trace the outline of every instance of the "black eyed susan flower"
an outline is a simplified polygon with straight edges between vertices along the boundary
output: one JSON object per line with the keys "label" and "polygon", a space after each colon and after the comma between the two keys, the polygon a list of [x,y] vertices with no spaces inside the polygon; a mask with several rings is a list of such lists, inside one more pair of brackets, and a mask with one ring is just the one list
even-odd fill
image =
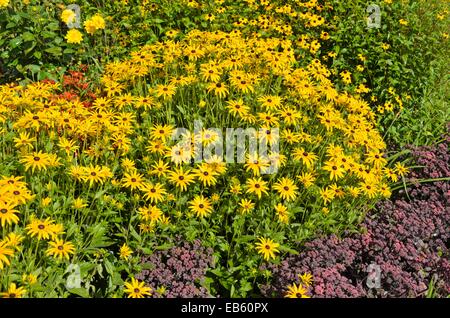
{"label": "black eyed susan flower", "polygon": [[176,169],[173,171],[169,172],[169,178],[168,176],[169,181],[179,188],[183,191],[187,191],[187,186],[193,182],[194,182],[194,176],[189,169],[183,170],[182,166],[181,168]]}
{"label": "black eyed susan flower", "polygon": [[160,208],[159,208],[155,205],[151,205],[153,206],[139,208],[139,213],[143,220],[148,222],[152,225],[155,223],[159,222],[163,216],[163,213]]}
{"label": "black eyed susan flower", "polygon": [[217,182],[216,176],[218,176],[218,173],[214,172],[208,164],[203,164],[193,171],[194,176],[198,178],[198,180],[202,182],[203,186],[208,186],[215,185]]}
{"label": "black eyed susan flower", "polygon": [[289,220],[289,213],[288,208],[284,205],[280,203],[278,203],[274,208],[277,214],[278,218],[279,221],[283,223],[288,224]]}
{"label": "black eyed susan flower", "polygon": [[260,176],[261,172],[263,169],[268,167],[269,165],[269,160],[263,157],[258,156],[257,154],[249,154],[248,157],[247,162],[244,166],[247,172],[248,171],[252,171],[253,175],[256,176]]}
{"label": "black eyed susan flower", "polygon": [[297,196],[297,192],[298,188],[295,184],[294,181],[286,177],[282,177],[278,182],[273,185],[273,189],[275,189],[279,194],[281,198],[287,201],[291,201],[295,199]]}
{"label": "black eyed susan flower", "polygon": [[9,266],[10,264],[10,259],[7,257],[10,257],[14,255],[14,250],[9,247],[8,242],[4,241],[0,241],[0,270],[2,270],[6,264],[6,266]]}
{"label": "black eyed susan flower", "polygon": [[167,151],[166,157],[169,157],[172,162],[176,165],[180,165],[184,163],[189,163],[192,156],[193,156],[193,152],[191,146],[191,145],[186,142],[184,142],[176,145],[171,148],[171,149]]}
{"label": "black eyed susan flower", "polygon": [[214,92],[215,95],[221,98],[222,98],[226,97],[229,92],[228,88],[227,87],[224,83],[218,82],[216,83],[212,83],[208,85],[208,93],[210,92]]}
{"label": "black eyed susan flower", "polygon": [[335,179],[337,180],[341,178],[345,175],[346,170],[344,168],[340,163],[333,161],[328,161],[325,163],[325,167],[324,165],[323,170],[328,171],[330,175],[330,180],[334,180]]}
{"label": "black eyed susan flower", "polygon": [[159,86],[158,84],[155,90],[155,93],[157,97],[161,97],[165,100],[170,100],[175,95],[177,87],[176,86],[172,84],[164,85],[160,84]]}
{"label": "black eyed susan flower", "polygon": [[26,233],[32,237],[37,237],[38,239],[39,240],[44,239],[48,239],[52,236],[54,235],[52,225],[54,225],[54,221],[49,218],[42,220],[32,217],[32,219],[30,223],[26,226],[27,231],[28,232]]}
{"label": "black eyed susan flower", "polygon": [[318,158],[319,157],[312,152],[305,151],[305,149],[301,147],[299,147],[294,150],[293,154],[294,160],[301,161],[305,165],[308,170]]}
{"label": "black eyed susan flower", "polygon": [[69,241],[65,242],[61,239],[56,238],[54,241],[49,242],[49,247],[46,252],[47,256],[52,256],[59,259],[60,260],[65,259],[69,260],[71,254],[75,254],[75,249],[74,245],[70,242]]}
{"label": "black eyed susan flower", "polygon": [[69,140],[63,137],[61,137],[58,145],[66,154],[68,156],[72,154],[79,149],[79,145],[78,147],[73,140]]}
{"label": "black eyed susan flower", "polygon": [[222,73],[221,72],[218,67],[212,64],[203,64],[201,67],[201,72],[203,77],[206,81],[210,81],[216,83],[220,81]]}
{"label": "black eyed susan flower", "polygon": [[153,140],[160,140],[165,141],[171,137],[173,133],[174,129],[174,127],[170,125],[164,125],[156,124],[158,125],[154,125],[151,129],[150,138]]}
{"label": "black eyed susan flower", "polygon": [[285,298],[309,298],[311,297],[307,294],[308,292],[307,288],[305,288],[302,284],[296,285],[294,282],[293,284],[288,286],[288,289],[285,295]]}
{"label": "black eyed susan flower", "polygon": [[263,256],[265,260],[275,259],[276,257],[275,253],[279,253],[278,247],[281,245],[277,243],[270,239],[263,238],[259,238],[259,242],[255,243],[257,252]]}
{"label": "black eyed susan flower", "polygon": [[143,175],[139,174],[137,171],[133,171],[129,173],[125,173],[123,179],[122,178],[122,183],[124,187],[131,188],[131,190],[137,189],[141,189],[144,185],[143,180]]}
{"label": "black eyed susan flower", "polygon": [[239,203],[241,213],[244,214],[248,213],[254,209],[255,205],[251,200],[245,199],[241,199],[241,200]]}
{"label": "black eyed susan flower", "polygon": [[376,182],[374,181],[376,180],[366,180],[365,182],[361,182],[360,185],[359,190],[360,188],[361,193],[365,194],[367,197],[371,198],[375,198],[378,192],[378,187]]}
{"label": "black eyed susan flower", "polygon": [[314,183],[316,179],[316,178],[312,173],[308,172],[302,172],[301,174],[297,176],[297,177],[306,189],[307,188],[311,187]]}
{"label": "black eyed susan flower", "polygon": [[44,169],[45,171],[51,164],[49,154],[43,153],[40,151],[38,152],[34,152],[33,154],[24,156],[25,157],[19,161],[24,164],[27,171],[30,169],[34,172],[36,168],[38,170]]}
{"label": "black eyed susan flower", "polygon": [[160,178],[161,177],[165,176],[168,172],[169,170],[169,164],[160,159],[151,166],[152,169],[150,171],[151,174],[155,175]]}
{"label": "black eyed susan flower", "polygon": [[11,247],[17,250],[20,250],[20,245],[24,239],[24,238],[22,235],[12,232],[8,234],[8,235],[4,241],[6,244],[5,246]]}
{"label": "black eyed susan flower", "polygon": [[6,224],[10,225],[13,224],[17,224],[19,220],[19,218],[17,215],[19,212],[15,209],[15,205],[6,202],[0,201],[0,223],[3,228]]}
{"label": "black eyed susan flower", "polygon": [[131,282],[125,282],[124,287],[125,285],[124,293],[128,294],[127,298],[145,298],[145,296],[151,296],[151,289],[150,287],[146,287],[144,282],[140,282],[134,278],[133,279],[132,277]]}
{"label": "black eyed susan flower", "polygon": [[23,287],[17,287],[15,283],[11,283],[7,291],[5,292],[0,292],[0,297],[5,298],[22,298],[26,293],[27,292],[25,288]]}
{"label": "black eyed susan flower", "polygon": [[202,195],[196,195],[193,200],[192,199],[189,203],[189,207],[192,212],[196,213],[197,217],[201,217],[202,218],[208,216],[212,211],[212,205],[210,200]]}
{"label": "black eyed susan flower", "polygon": [[165,145],[163,141],[159,140],[154,140],[156,141],[151,141],[149,146],[145,149],[151,153],[161,155],[165,155],[168,150],[167,146]]}
{"label": "black eyed susan flower", "polygon": [[242,117],[248,114],[248,113],[250,109],[248,106],[244,105],[244,103],[242,99],[238,99],[240,100],[228,101],[227,100],[227,105],[226,107],[232,115],[236,116],[237,115],[241,116]]}
{"label": "black eyed susan flower", "polygon": [[162,184],[158,183],[153,184],[151,183],[145,183],[141,189],[145,194],[144,193],[144,198],[148,200],[152,203],[157,203],[162,201],[167,193],[165,189]]}
{"label": "black eyed susan flower", "polygon": [[33,142],[37,141],[35,137],[31,137],[29,133],[27,132],[21,132],[20,134],[19,132],[19,137],[16,137],[13,139],[15,143],[16,148],[27,147],[33,148]]}
{"label": "black eyed susan flower", "polygon": [[261,198],[263,193],[268,194],[267,189],[268,191],[267,182],[265,181],[261,179],[263,178],[251,178],[246,181],[247,191],[245,192],[257,195],[260,200]]}
{"label": "black eyed susan flower", "polygon": [[403,177],[404,176],[409,172],[409,169],[403,164],[399,162],[398,162],[394,165],[395,171],[398,175],[399,175]]}

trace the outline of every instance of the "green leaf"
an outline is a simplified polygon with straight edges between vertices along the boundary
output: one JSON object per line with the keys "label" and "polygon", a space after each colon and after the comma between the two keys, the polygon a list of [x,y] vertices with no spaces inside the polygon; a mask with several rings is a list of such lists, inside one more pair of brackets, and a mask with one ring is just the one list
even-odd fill
{"label": "green leaf", "polygon": [[22,35],[23,40],[27,42],[29,41],[33,41],[35,38],[33,34],[29,32],[24,32]]}
{"label": "green leaf", "polygon": [[88,292],[85,288],[74,288],[72,289],[66,289],[71,293],[77,295],[84,298],[89,298],[90,296]]}
{"label": "green leaf", "polygon": [[279,248],[280,251],[286,252],[290,253],[294,255],[298,255],[299,253],[295,250],[289,247],[281,245]]}
{"label": "green leaf", "polygon": [[13,38],[15,39],[10,40],[9,45],[11,48],[15,48],[21,44],[22,42],[22,38],[20,37],[16,37],[18,38]]}
{"label": "green leaf", "polygon": [[56,47],[52,47],[45,50],[45,52],[49,53],[53,55],[58,56],[62,54],[62,50],[61,47],[54,46]]}

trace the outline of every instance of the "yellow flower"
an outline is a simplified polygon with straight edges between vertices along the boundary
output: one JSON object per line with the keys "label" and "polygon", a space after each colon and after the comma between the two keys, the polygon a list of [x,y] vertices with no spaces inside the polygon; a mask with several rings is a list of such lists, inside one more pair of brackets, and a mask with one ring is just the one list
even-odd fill
{"label": "yellow flower", "polygon": [[23,156],[25,157],[19,161],[25,165],[25,170],[28,171],[31,167],[31,169],[33,173],[36,168],[39,170],[43,169],[46,170],[51,164],[51,159],[49,155],[50,154],[42,153],[40,150],[39,152],[35,152],[31,155]]}
{"label": "yellow flower", "polygon": [[0,8],[6,8],[9,4],[9,0],[0,0]]}
{"label": "yellow flower", "polygon": [[132,250],[126,245],[128,244],[123,244],[120,249],[120,258],[126,260],[131,256],[132,252]]}
{"label": "yellow flower", "polygon": [[399,175],[403,177],[404,176],[409,172],[409,169],[402,164],[403,163],[397,162],[394,167],[395,167],[395,172]]}
{"label": "yellow flower", "polygon": [[0,297],[5,298],[20,298],[26,293],[26,289],[22,287],[17,288],[16,284],[15,283],[11,283],[7,291],[5,292],[0,293]]}
{"label": "yellow flower", "polygon": [[20,212],[16,210],[15,209],[15,205],[14,205],[10,203],[6,202],[2,201],[0,201],[0,221],[1,227],[5,227],[6,224],[10,225],[12,224],[16,224],[19,222],[19,218],[16,214]]}
{"label": "yellow flower", "polygon": [[70,242],[65,242],[61,239],[56,238],[55,241],[49,242],[49,246],[50,246],[47,250],[46,254],[49,256],[52,256],[61,260],[64,258],[68,260],[69,258],[70,260],[70,254],[75,254],[75,249],[74,245]]}
{"label": "yellow flower", "polygon": [[83,39],[82,33],[79,31],[75,29],[72,29],[68,31],[65,37],[68,43],[76,44],[80,44]]}
{"label": "yellow flower", "polygon": [[260,178],[257,179],[255,178],[251,179],[248,179],[246,184],[247,186],[247,193],[252,193],[257,195],[259,199],[260,199],[263,193],[267,194],[268,187],[267,186],[267,182],[263,180]]}
{"label": "yellow flower", "polygon": [[96,14],[85,22],[84,24],[86,32],[92,35],[98,30],[101,30],[105,28],[105,20],[98,14]]}
{"label": "yellow flower", "polygon": [[61,13],[61,17],[60,17],[63,22],[67,24],[73,23],[75,18],[76,18],[76,15],[74,11],[70,9],[66,9]]}
{"label": "yellow flower", "polygon": [[277,249],[280,245],[272,240],[270,239],[263,238],[259,238],[260,242],[256,243],[256,249],[260,255],[261,254],[262,254],[265,260],[274,259],[276,258],[275,253],[279,252],[279,250]]}
{"label": "yellow flower", "polygon": [[36,283],[37,281],[37,275],[31,273],[29,274],[23,274],[22,277],[22,282],[26,284],[32,285]]}
{"label": "yellow flower", "polygon": [[293,284],[288,286],[288,290],[286,293],[285,297],[288,298],[310,298],[307,294],[307,289],[302,285],[301,284],[297,285],[295,283]]}
{"label": "yellow flower", "polygon": [[383,50],[388,50],[390,47],[390,45],[386,43],[382,43],[382,45],[381,46]]}
{"label": "yellow flower", "polygon": [[289,221],[289,213],[288,208],[284,205],[280,203],[278,203],[274,208],[278,215],[279,221],[283,223],[288,223]]}
{"label": "yellow flower", "polygon": [[41,201],[41,206],[44,207],[48,207],[52,201],[53,200],[49,197],[45,197],[47,198],[43,198]]}
{"label": "yellow flower", "polygon": [[241,213],[245,214],[246,213],[247,213],[253,209],[255,205],[251,200],[243,199],[241,199],[241,201],[239,203]]}
{"label": "yellow flower", "polygon": [[313,277],[311,273],[306,272],[306,273],[298,275],[302,282],[307,286],[311,286],[313,279]]}
{"label": "yellow flower", "polygon": [[288,201],[294,200],[297,196],[297,190],[298,188],[292,180],[288,178],[284,177],[283,176],[278,182],[273,185],[273,189],[274,189],[278,192],[280,197],[285,200]]}
{"label": "yellow flower", "polygon": [[211,201],[207,198],[206,198],[202,195],[196,195],[194,199],[189,202],[190,206],[189,208],[193,211],[192,212],[196,213],[197,217],[202,217],[202,218],[210,214],[212,211]]}
{"label": "yellow flower", "polygon": [[49,239],[51,235],[52,237],[54,234],[54,228],[53,230],[54,222],[49,218],[48,218],[44,220],[36,219],[32,217],[31,223],[26,226],[27,232],[27,234],[33,237],[37,236],[38,240],[45,239]]}
{"label": "yellow flower", "polygon": [[81,198],[77,198],[76,200],[75,198],[72,204],[72,207],[75,209],[80,210],[86,207],[87,207],[87,205],[83,199]]}
{"label": "yellow flower", "polygon": [[14,255],[14,251],[8,247],[8,244],[9,243],[0,241],[0,269],[1,271],[4,267],[4,263],[5,264],[8,266],[10,265],[10,261],[8,258],[8,256],[10,256]]}
{"label": "yellow flower", "polygon": [[128,294],[128,298],[143,298],[146,296],[151,296],[151,288],[147,287],[146,287],[144,282],[140,282],[134,278],[131,278],[131,283],[129,282],[125,282],[125,287],[124,292]]}

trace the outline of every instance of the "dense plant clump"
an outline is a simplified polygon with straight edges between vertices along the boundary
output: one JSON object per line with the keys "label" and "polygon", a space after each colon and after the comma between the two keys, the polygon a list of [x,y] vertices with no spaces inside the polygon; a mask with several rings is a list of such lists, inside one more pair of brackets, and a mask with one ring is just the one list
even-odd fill
{"label": "dense plant clump", "polygon": [[[417,183],[421,180],[450,177],[450,138],[446,137],[445,142],[435,147],[423,147],[411,149],[416,163],[424,167],[411,172],[407,180],[413,182],[406,191],[400,191],[399,195],[391,201],[384,201],[378,205],[378,213],[365,219],[364,226],[367,230],[365,234],[340,239],[334,236],[317,239],[305,245],[305,249],[299,255],[288,257],[279,265],[268,266],[273,270],[273,284],[263,286],[262,290],[266,296],[283,295],[287,285],[298,280],[297,274],[307,271],[313,272],[314,280],[313,296],[318,297],[410,297],[425,296],[431,283],[437,295],[446,296],[450,293],[450,249],[450,184],[448,180],[433,182]],[[378,265],[381,272],[381,285],[377,288],[369,288],[367,282],[369,276],[369,286],[373,279],[373,273],[368,273],[371,264]]]}
{"label": "dense plant clump", "polygon": [[191,244],[186,242],[177,243],[178,245],[167,250],[157,251],[150,256],[144,257],[141,260],[143,266],[151,268],[144,270],[135,277],[147,283],[147,285],[155,291],[153,297],[166,297],[170,298],[179,297],[208,297],[209,294],[206,288],[200,285],[205,281],[206,270],[213,265],[212,250],[201,246],[201,242],[198,239]]}

